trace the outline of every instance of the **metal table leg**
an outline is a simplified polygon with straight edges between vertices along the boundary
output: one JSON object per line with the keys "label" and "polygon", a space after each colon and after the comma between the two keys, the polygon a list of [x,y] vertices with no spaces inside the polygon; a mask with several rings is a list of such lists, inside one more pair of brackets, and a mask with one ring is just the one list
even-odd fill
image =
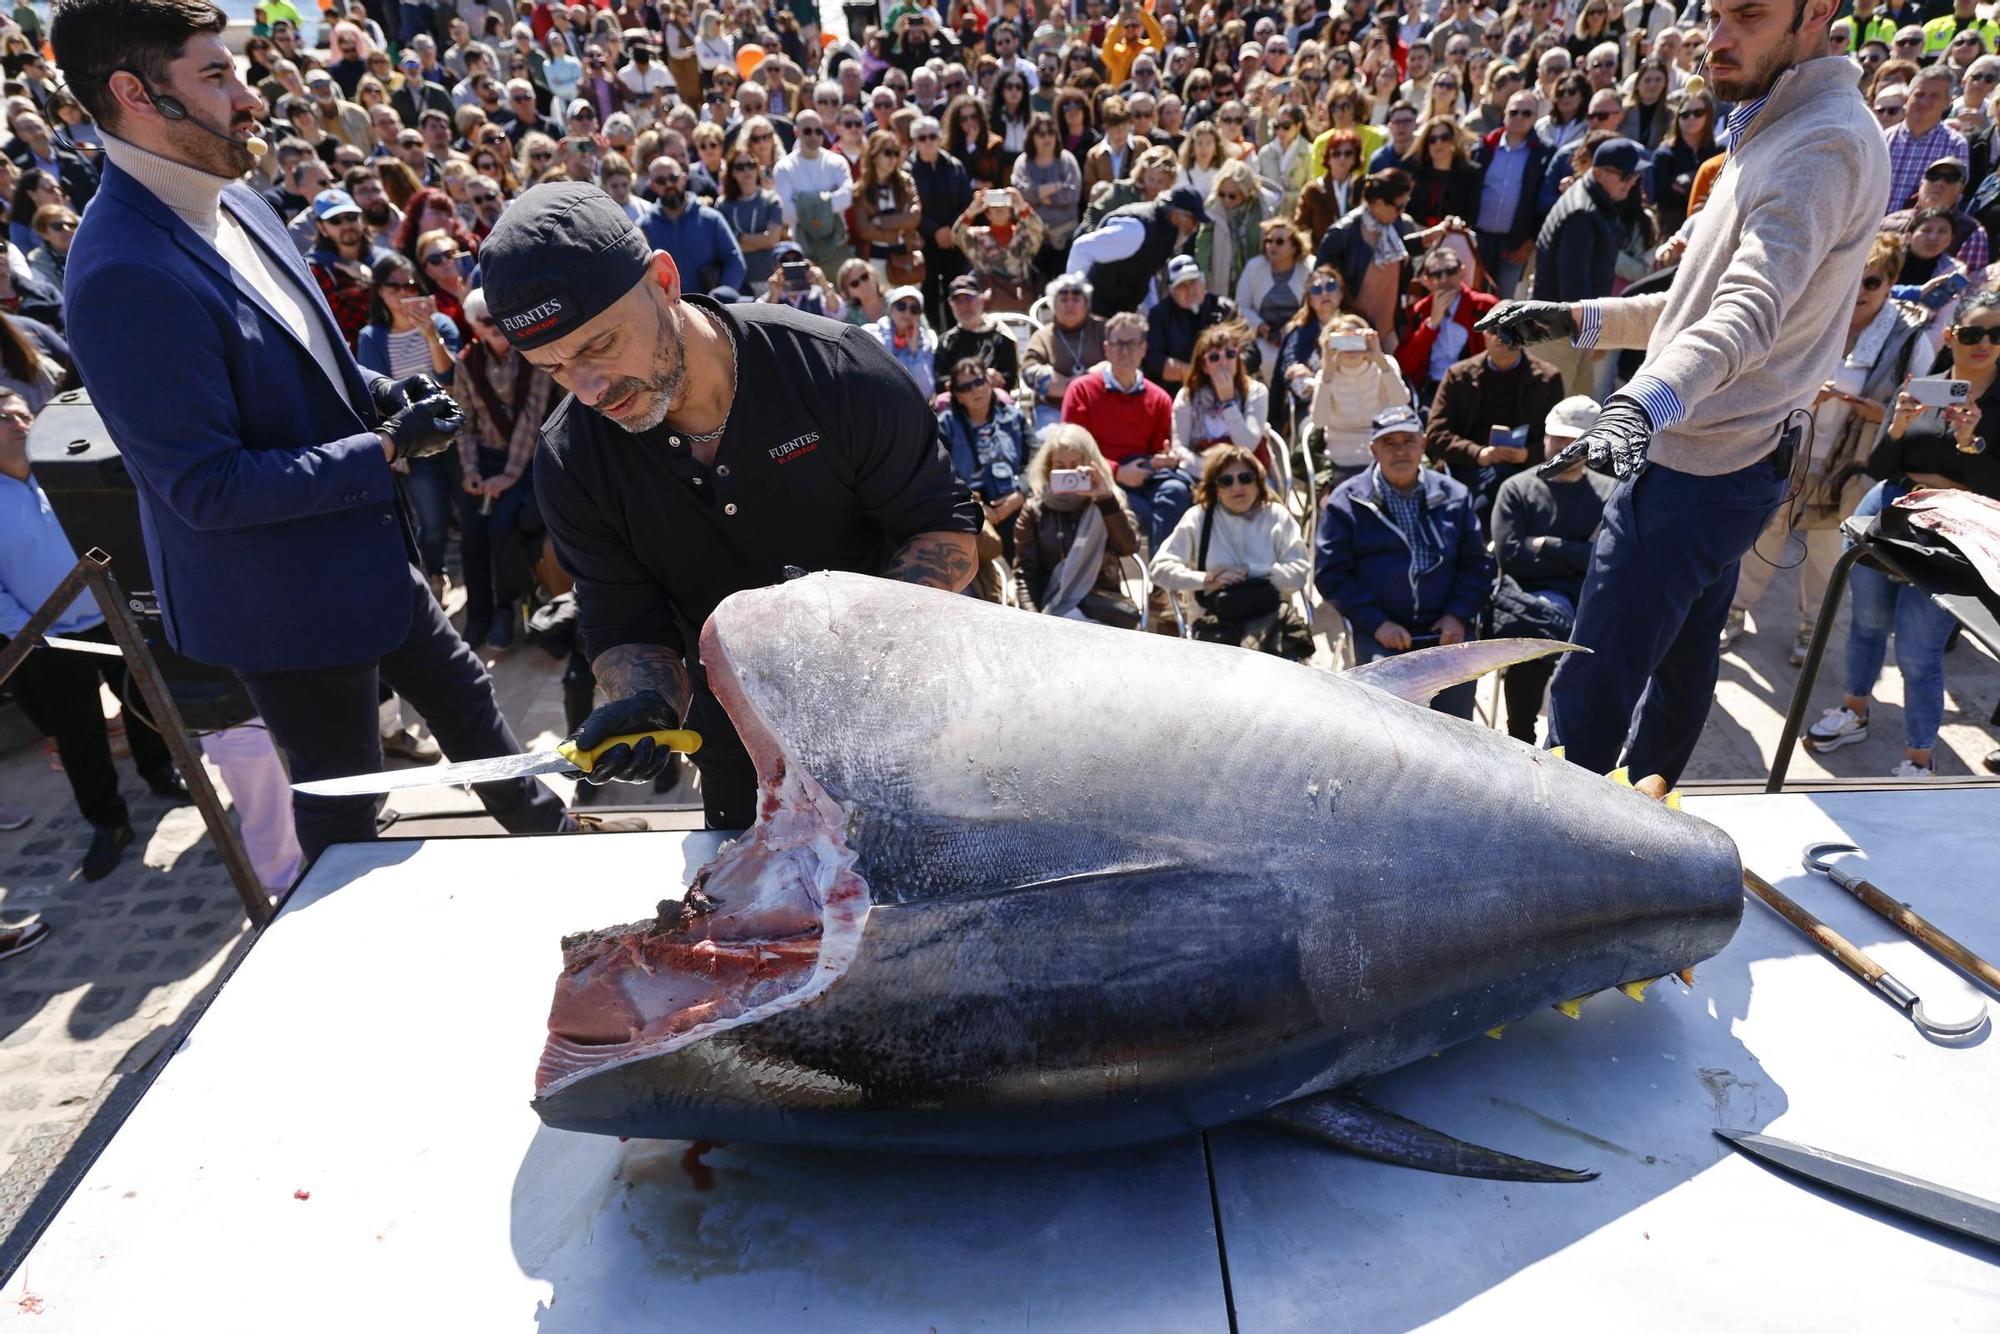
{"label": "metal table leg", "polygon": [[1869,550],[1866,541],[1857,541],[1843,553],[1830,573],[1827,592],[1823,600],[1766,784],[1767,794],[1782,791],[1794,747],[1798,744],[1810,698],[1841,598],[1844,593],[1852,566]]}

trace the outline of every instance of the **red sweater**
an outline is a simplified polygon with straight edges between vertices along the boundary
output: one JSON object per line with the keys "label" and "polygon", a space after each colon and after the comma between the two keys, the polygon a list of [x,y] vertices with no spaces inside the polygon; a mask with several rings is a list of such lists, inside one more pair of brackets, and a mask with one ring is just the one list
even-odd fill
{"label": "red sweater", "polygon": [[1164,391],[1141,375],[1139,392],[1127,393],[1107,389],[1102,372],[1087,372],[1074,378],[1064,392],[1061,413],[1062,421],[1080,425],[1090,432],[1104,456],[1114,469],[1123,462],[1168,450],[1171,438],[1172,402]]}
{"label": "red sweater", "polygon": [[[1410,308],[1411,326],[1396,349],[1395,358],[1412,386],[1420,386],[1427,377],[1431,353],[1438,331],[1427,323],[1435,296],[1427,294]],[[1486,337],[1472,328],[1475,323],[1498,304],[1498,296],[1466,288],[1461,290],[1460,298],[1449,318],[1466,329],[1469,336],[1459,358],[1463,360],[1476,356],[1485,349]]]}

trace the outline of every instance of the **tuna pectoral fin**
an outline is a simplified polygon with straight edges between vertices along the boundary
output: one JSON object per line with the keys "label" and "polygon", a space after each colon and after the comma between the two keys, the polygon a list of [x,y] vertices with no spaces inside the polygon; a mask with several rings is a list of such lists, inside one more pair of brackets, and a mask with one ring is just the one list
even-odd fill
{"label": "tuna pectoral fin", "polygon": [[1256,1118],[1311,1139],[1385,1162],[1443,1174],[1493,1180],[1540,1183],[1580,1183],[1595,1179],[1598,1173],[1560,1168],[1467,1143],[1379,1108],[1350,1094],[1327,1093],[1282,1104]]}
{"label": "tuna pectoral fin", "polygon": [[1436,694],[1454,685],[1475,680],[1487,673],[1558,652],[1590,652],[1578,644],[1540,639],[1500,638],[1433,647],[1382,658],[1350,669],[1343,675],[1417,704],[1427,705]]}

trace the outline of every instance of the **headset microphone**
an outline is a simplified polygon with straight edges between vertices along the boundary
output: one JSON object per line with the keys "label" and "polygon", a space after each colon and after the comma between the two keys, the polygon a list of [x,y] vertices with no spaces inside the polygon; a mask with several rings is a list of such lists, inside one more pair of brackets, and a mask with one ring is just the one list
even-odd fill
{"label": "headset microphone", "polygon": [[254,158],[262,158],[269,150],[269,144],[262,136],[254,135],[246,140],[240,140],[230,134],[216,130],[199,119],[192,116],[178,99],[169,95],[155,95],[148,88],[147,96],[162,117],[169,120],[184,122],[227,142],[243,148]]}

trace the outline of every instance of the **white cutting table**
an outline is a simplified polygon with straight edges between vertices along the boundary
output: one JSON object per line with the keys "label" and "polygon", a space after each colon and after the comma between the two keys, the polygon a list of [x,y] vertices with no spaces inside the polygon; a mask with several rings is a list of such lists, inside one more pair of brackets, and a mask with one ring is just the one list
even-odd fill
{"label": "white cutting table", "polygon": [[[1757,1127],[2000,1199],[2000,1044],[1938,1048],[1754,902],[1729,950],[1699,969],[1692,993],[1662,982],[1640,1006],[1613,992],[1590,1000],[1575,1023],[1551,1011],[1388,1077],[1371,1090],[1380,1103],[1469,1139],[1604,1175],[1590,1186],[1475,1183],[1378,1165],[1246,1127],[1090,1160],[953,1160],[720,1148],[690,1171],[681,1146],[546,1131],[527,1105],[562,933],[644,916],[715,847],[708,835],[653,834],[584,839],[448,840],[339,848],[321,859],[0,1293],[0,1321],[40,1331],[665,1330],[1227,1330],[1277,1330],[1478,1329],[2000,1329],[2000,1256],[1817,1193],[1728,1152],[1711,1127]],[[1987,955],[2000,955],[2000,789],[1706,798],[1688,806],[1736,835],[1748,863],[1874,953],[1944,1015],[1974,1004],[1972,989],[1834,888],[1797,868],[1802,843],[1841,837],[1871,850],[1870,876]]]}

